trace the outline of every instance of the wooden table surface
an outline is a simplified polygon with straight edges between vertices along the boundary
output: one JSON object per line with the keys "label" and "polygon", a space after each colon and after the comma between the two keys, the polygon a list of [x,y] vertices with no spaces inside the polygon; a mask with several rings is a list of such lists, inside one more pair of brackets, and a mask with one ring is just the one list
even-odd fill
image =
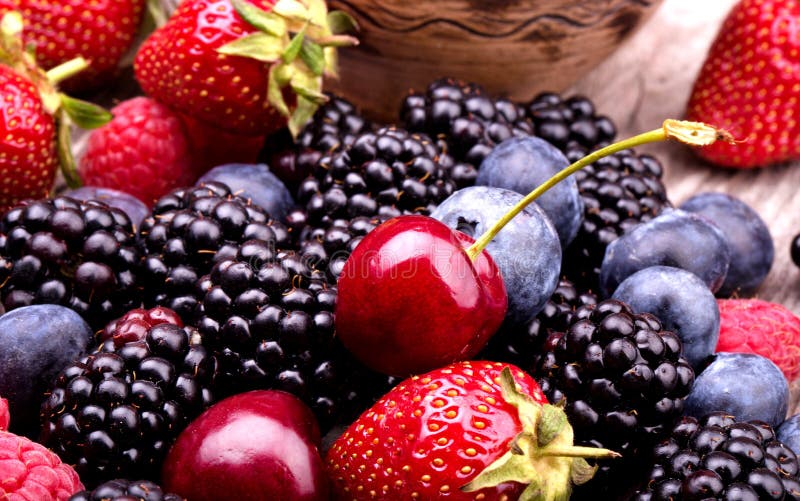
{"label": "wooden table surface", "polygon": [[[594,101],[599,112],[609,116],[618,127],[620,138],[657,128],[664,118],[682,118],[693,83],[721,23],[736,0],[664,0],[653,17],[608,59],[567,92],[586,94]],[[767,223],[774,240],[776,252],[774,265],[757,294],[760,299],[781,303],[800,316],[800,270],[792,263],[789,253],[791,239],[800,231],[800,196],[796,196],[800,183],[800,163],[747,171],[720,169],[704,163],[687,147],[670,142],[640,148],[655,155],[665,167],[665,180],[670,198],[676,205],[700,191],[723,191],[739,198],[754,208]]]}

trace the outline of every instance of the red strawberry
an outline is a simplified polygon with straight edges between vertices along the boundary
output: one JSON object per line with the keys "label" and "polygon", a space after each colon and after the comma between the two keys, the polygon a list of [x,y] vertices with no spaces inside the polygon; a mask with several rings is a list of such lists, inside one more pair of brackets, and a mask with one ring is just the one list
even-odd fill
{"label": "red strawberry", "polygon": [[26,43],[35,45],[37,61],[46,70],[80,56],[89,62],[90,68],[65,82],[64,87],[76,92],[98,87],[113,77],[123,56],[132,46],[138,31],[146,0],[0,0],[0,16],[11,10],[19,11],[25,20],[24,39]]}
{"label": "red strawberry", "polygon": [[184,0],[166,24],[152,33],[139,49],[135,59],[136,78],[145,92],[179,111],[220,129],[240,135],[263,136],[287,125],[295,132],[312,116],[315,109],[325,98],[321,91],[323,73],[332,71],[333,46],[351,42],[350,38],[333,35],[327,20],[327,8],[323,0],[282,0],[277,3],[273,0]]}
{"label": "red strawberry", "polygon": [[800,376],[800,318],[782,305],[757,299],[719,299],[718,303],[720,314],[720,334],[716,352],[735,352],[759,354],[770,359],[781,369],[788,380],[792,381]]}
{"label": "red strawberry", "polygon": [[800,67],[797,52],[800,48],[800,41],[797,35],[797,24],[800,19],[800,3],[796,0],[741,0],[729,13],[721,28],[696,81],[688,104],[687,119],[697,121],[703,121],[726,130],[742,143],[734,144],[719,142],[698,150],[699,155],[713,163],[728,167],[753,168],[800,158],[800,117],[796,116],[797,104],[800,99]]}
{"label": "red strawberry", "polygon": [[147,204],[152,203],[173,189],[192,184],[196,177],[193,170],[192,153],[185,130],[179,117],[167,107],[152,99],[140,96],[122,102],[112,109],[113,120],[90,133],[85,153],[80,162],[80,172],[84,182],[89,185],[117,189],[132,194]]}
{"label": "red strawberry", "polygon": [[617,454],[607,450],[572,446],[573,433],[562,410],[547,403],[545,396],[532,378],[513,365],[490,362],[461,362],[421,375],[412,377],[397,386],[357,419],[333,445],[326,455],[326,466],[332,483],[335,499],[404,499],[503,500],[542,494],[524,499],[567,499],[573,482],[580,483],[589,480],[593,471],[582,457],[612,457]]}
{"label": "red strawberry", "polygon": [[70,465],[64,464],[56,454],[43,446],[26,438],[4,431],[0,431],[0,498],[12,500],[41,500],[66,501],[75,493],[80,491],[84,488],[75,470]]}

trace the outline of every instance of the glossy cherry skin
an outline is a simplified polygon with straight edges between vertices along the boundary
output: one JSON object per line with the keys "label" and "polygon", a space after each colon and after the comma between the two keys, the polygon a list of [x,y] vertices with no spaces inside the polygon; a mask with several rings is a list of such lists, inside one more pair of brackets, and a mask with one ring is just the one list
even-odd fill
{"label": "glossy cherry skin", "polygon": [[193,501],[207,501],[224,499],[278,501],[313,501],[329,499],[329,489],[319,451],[320,432],[313,414],[296,396],[278,390],[256,390],[229,397],[212,406],[197,418],[181,433],[169,452],[162,470],[162,482],[166,489]]}
{"label": "glossy cherry skin", "polygon": [[405,376],[429,371],[456,361],[468,359],[478,353],[502,323],[507,306],[507,295],[499,270],[487,253],[483,251],[473,263],[466,252],[473,239],[428,216],[399,216],[378,226],[361,241],[346,262],[338,282],[338,295],[335,317],[337,334],[347,348],[366,365],[377,371],[396,376]]}

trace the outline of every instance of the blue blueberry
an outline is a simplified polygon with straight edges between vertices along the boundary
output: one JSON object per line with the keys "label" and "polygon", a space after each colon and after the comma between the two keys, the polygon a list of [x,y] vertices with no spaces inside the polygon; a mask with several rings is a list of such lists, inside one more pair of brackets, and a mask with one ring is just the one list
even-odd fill
{"label": "blue blueberry", "polygon": [[767,225],[753,209],[741,200],[724,193],[707,192],[693,196],[680,205],[680,209],[699,214],[707,218],[721,229],[728,242],[731,253],[731,262],[724,282],[717,293],[719,297],[742,296],[751,296],[763,282],[771,268],[774,258],[774,244]]}
{"label": "blue blueberry", "polygon": [[612,242],[606,249],[600,272],[600,292],[605,297],[612,293],[622,281],[635,272],[648,267],[660,265],[676,267],[692,272],[702,279],[713,293],[719,290],[725,278],[730,262],[730,249],[722,231],[702,216],[678,209],[665,209],[660,215],[635,227]]}
{"label": "blue blueberry", "polygon": [[788,418],[776,428],[777,439],[781,442],[792,449],[797,455],[800,455],[800,414],[795,414]]}
{"label": "blue blueberry", "polygon": [[703,281],[693,273],[678,268],[663,266],[655,266],[643,269],[629,276],[617,288],[611,297],[628,303],[636,313],[650,313],[658,317],[664,329],[674,332],[679,336],[683,344],[684,355],[695,371],[699,372],[702,364],[714,354],[719,337],[720,323],[720,314],[716,299]]}
{"label": "blue blueberry", "polygon": [[34,434],[40,406],[53,380],[64,367],[84,355],[93,337],[92,330],[79,314],[68,308],[58,305],[33,305],[16,309],[0,316],[0,396],[8,399],[11,418],[11,430],[26,435]]}
{"label": "blue blueberry", "polygon": [[[557,286],[561,261],[561,248],[557,233],[552,223],[539,206],[533,203],[508,223],[488,245],[486,249],[500,270],[508,293],[509,302],[506,320],[514,325],[521,325],[532,319],[544,306]],[[475,238],[479,237],[524,196],[515,192],[499,188],[476,186],[456,191],[433,211],[432,217]]]}
{"label": "blue blueberry", "polygon": [[147,205],[136,197],[125,192],[109,188],[88,186],[84,186],[79,188],[68,190],[62,194],[82,201],[94,199],[99,200],[112,207],[116,207],[126,213],[135,227],[138,228],[142,220],[149,215],[150,210]]}
{"label": "blue blueberry", "polygon": [[272,218],[279,220],[283,220],[295,204],[290,192],[283,182],[264,164],[237,164],[233,163],[218,166],[211,169],[198,180],[197,184],[214,181],[221,182],[230,187],[231,191],[245,198],[249,198],[253,203],[265,209]]}
{"label": "blue blueberry", "polygon": [[[494,148],[481,164],[475,184],[503,188],[526,195],[535,188],[569,165],[569,161],[560,150],[548,142],[538,137],[513,137],[504,141]],[[574,176],[570,176],[556,185],[540,197],[536,201],[552,221],[557,231],[563,248],[567,246],[576,236],[583,219],[583,205]]]}
{"label": "blue blueberry", "polygon": [[771,360],[759,355],[747,353],[729,353],[723,352],[717,354],[712,362],[696,377],[695,382],[685,402],[685,414],[699,418],[708,413],[715,411],[724,411],[736,417],[738,421],[755,420],[762,420],[775,427],[783,422],[788,408],[789,394],[788,382],[781,371]]}

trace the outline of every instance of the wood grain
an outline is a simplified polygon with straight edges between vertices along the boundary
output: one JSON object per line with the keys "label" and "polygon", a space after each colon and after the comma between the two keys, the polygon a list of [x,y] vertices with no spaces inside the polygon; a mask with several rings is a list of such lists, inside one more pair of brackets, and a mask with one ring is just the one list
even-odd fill
{"label": "wood grain", "polygon": [[652,13],[661,0],[607,0],[590,2],[575,0],[443,0],[432,2],[411,2],[403,0],[331,0],[329,8],[345,10],[355,16],[361,27],[359,47],[344,49],[340,52],[340,80],[329,87],[349,97],[367,114],[382,121],[396,120],[397,105],[409,88],[423,88],[436,77],[451,76],[481,83],[493,93],[507,95],[517,100],[528,100],[541,90],[562,90],[593,68],[635,31]]}

